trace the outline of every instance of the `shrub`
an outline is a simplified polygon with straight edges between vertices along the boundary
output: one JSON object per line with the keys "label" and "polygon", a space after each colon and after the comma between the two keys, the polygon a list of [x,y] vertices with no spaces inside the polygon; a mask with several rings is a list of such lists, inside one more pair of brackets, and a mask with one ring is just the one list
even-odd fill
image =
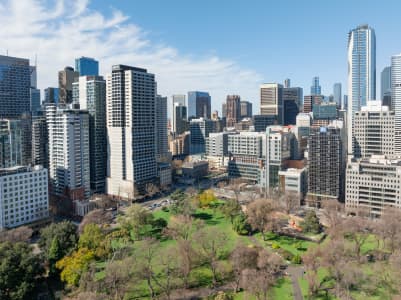
{"label": "shrub", "polygon": [[294,255],[291,260],[292,263],[295,264],[300,264],[302,263],[302,259],[300,255],[296,254],[298,255]]}
{"label": "shrub", "polygon": [[279,244],[275,242],[272,243],[272,248],[275,249],[280,249],[281,248]]}
{"label": "shrub", "polygon": [[288,261],[292,261],[292,260],[294,256],[291,252],[282,248],[278,249],[279,256],[280,255],[281,255],[283,259],[287,260]]}
{"label": "shrub", "polygon": [[243,213],[240,213],[240,214],[234,217],[232,227],[235,232],[240,235],[248,235],[252,231],[251,227],[248,222],[247,224],[246,217]]}

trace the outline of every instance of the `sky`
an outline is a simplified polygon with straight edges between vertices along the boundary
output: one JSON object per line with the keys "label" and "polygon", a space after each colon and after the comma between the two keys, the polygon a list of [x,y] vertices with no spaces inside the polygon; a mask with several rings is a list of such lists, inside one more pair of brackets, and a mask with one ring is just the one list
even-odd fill
{"label": "sky", "polygon": [[243,100],[254,102],[254,114],[259,112],[259,84],[266,82],[281,82],[290,77],[292,86],[304,87],[304,95],[309,93],[313,76],[319,76],[323,94],[330,96],[334,82],[341,82],[346,94],[347,64],[347,33],[360,24],[368,24],[375,29],[377,42],[377,98],[380,91],[380,73],[385,66],[390,64],[390,56],[401,52],[401,19],[399,15],[401,8],[401,1],[345,0],[330,1],[314,0],[293,0],[281,1],[259,0],[204,0],[200,1],[166,0],[73,0],[0,0],[0,54],[30,58],[33,65],[37,55],[39,89],[57,85],[57,72],[68,65],[73,66],[75,57],[86,56],[93,57],[100,61],[101,75],[111,73],[111,66],[115,64],[126,64],[145,68],[156,75],[159,95],[170,96],[174,94],[185,94],[191,90],[209,91],[212,98],[212,109],[221,111],[221,106],[227,94],[239,94]]}

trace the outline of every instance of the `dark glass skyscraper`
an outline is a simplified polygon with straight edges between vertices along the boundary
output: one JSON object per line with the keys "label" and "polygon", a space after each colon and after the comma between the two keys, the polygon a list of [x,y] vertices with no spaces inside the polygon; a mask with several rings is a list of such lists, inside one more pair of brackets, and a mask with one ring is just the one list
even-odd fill
{"label": "dark glass skyscraper", "polygon": [[4,56],[0,56],[0,118],[19,118],[22,114],[30,112],[30,90],[31,82],[29,60],[27,59]]}
{"label": "dark glass skyscraper", "polygon": [[189,92],[188,93],[188,117],[189,119],[194,118],[201,118],[210,119],[211,117],[211,98],[209,94],[210,93],[205,92],[195,91],[191,91]]}
{"label": "dark glass skyscraper", "polygon": [[82,76],[98,76],[99,74],[99,62],[93,58],[85,57],[75,58],[75,71],[79,72],[81,77]]}

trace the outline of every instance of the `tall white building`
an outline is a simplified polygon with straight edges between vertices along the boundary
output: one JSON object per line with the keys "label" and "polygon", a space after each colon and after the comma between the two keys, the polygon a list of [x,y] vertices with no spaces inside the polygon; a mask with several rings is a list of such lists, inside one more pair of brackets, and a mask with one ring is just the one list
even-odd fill
{"label": "tall white building", "polygon": [[108,149],[107,172],[107,194],[129,199],[134,199],[135,195],[142,190],[146,184],[155,180],[157,176],[156,154],[157,150],[156,143],[155,101],[156,93],[156,87],[155,76],[144,69],[122,65],[114,65],[112,69],[112,73],[107,76],[107,144]]}
{"label": "tall white building", "polygon": [[73,82],[73,89],[72,98],[74,104],[79,104],[79,108],[82,109],[87,110],[89,114],[89,134],[90,156],[90,185],[92,193],[105,193],[106,170],[107,164],[107,153],[106,130],[106,83],[102,76],[80,76],[77,82]]}
{"label": "tall white building", "polygon": [[267,83],[260,86],[260,115],[266,115],[275,116],[278,124],[283,124],[284,119],[283,96],[283,87],[281,84],[273,83]]}
{"label": "tall white building", "polygon": [[16,167],[0,169],[0,229],[11,228],[35,222],[49,217],[48,177],[47,169],[41,166],[27,167],[16,166]]}
{"label": "tall white building", "polygon": [[366,25],[361,25],[349,32],[348,37],[348,111],[347,109],[348,120],[347,124],[348,128],[348,154],[352,154],[353,146],[353,129],[355,113],[360,110],[362,106],[365,106],[368,100],[374,100],[376,97],[376,41],[374,29]]}
{"label": "tall white building", "polygon": [[46,109],[46,115],[49,139],[49,173],[51,189],[51,193],[61,198],[66,198],[70,200],[81,200],[88,199],[90,195],[90,170],[89,147],[89,117],[88,112],[84,110],[68,109],[60,109],[53,105],[49,105]]}
{"label": "tall white building", "polygon": [[362,107],[360,111],[356,112],[354,118],[354,150],[353,152],[355,157],[367,157],[373,155],[394,155],[394,112],[389,110],[388,106],[382,106],[380,101],[368,101],[366,106]]}
{"label": "tall white building", "polygon": [[401,155],[401,54],[392,56],[391,61],[391,107],[395,114],[395,150],[397,155]]}

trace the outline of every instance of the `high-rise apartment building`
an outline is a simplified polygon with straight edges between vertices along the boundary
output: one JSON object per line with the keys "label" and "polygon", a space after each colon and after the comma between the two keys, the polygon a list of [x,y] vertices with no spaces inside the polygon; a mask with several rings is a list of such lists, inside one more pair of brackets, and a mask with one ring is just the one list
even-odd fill
{"label": "high-rise apartment building", "polygon": [[[89,199],[90,193],[90,161],[89,128],[89,115],[87,111],[74,109],[64,109],[58,108],[54,105],[48,105],[46,108],[46,118],[48,129],[49,155],[49,171],[51,194],[56,198],[65,202],[64,208],[71,209],[72,201]],[[72,211],[65,211],[65,213],[72,213]]]}
{"label": "high-rise apartment building", "polygon": [[275,116],[278,124],[283,124],[284,119],[283,108],[283,87],[281,84],[273,83],[268,83],[260,85],[260,107],[261,115],[268,115]]}
{"label": "high-rise apartment building", "polygon": [[75,71],[79,73],[79,76],[99,76],[99,62],[93,58],[85,57],[75,58]]}
{"label": "high-rise apartment building", "polygon": [[241,117],[241,103],[240,96],[238,95],[228,95],[226,99],[226,126],[229,127],[233,127],[236,123],[240,121]]}
{"label": "high-rise apartment building", "polygon": [[190,154],[200,154],[206,152],[206,140],[211,132],[213,132],[213,121],[208,119],[201,118],[197,119],[192,119],[189,124],[190,138]]}
{"label": "high-rise apartment building", "polygon": [[240,114],[241,118],[252,118],[253,113],[252,112],[252,103],[248,101],[241,101],[240,104],[241,108],[241,112]]}
{"label": "high-rise apartment building", "polygon": [[344,176],[343,172],[344,168],[343,159],[343,149],[341,133],[339,128],[331,127],[322,127],[311,132],[308,141],[308,155],[307,159],[308,163],[308,187],[307,202],[311,205],[317,205],[323,200],[333,199],[334,200],[341,200],[343,193],[343,180]]}
{"label": "high-rise apartment building", "polygon": [[333,86],[333,100],[339,108],[341,107],[342,103],[342,87],[341,83],[335,83]]}
{"label": "high-rise apartment building", "polygon": [[48,170],[49,166],[48,137],[48,132],[47,127],[46,116],[33,116],[32,121],[32,165],[41,165]]}
{"label": "high-rise apartment building", "polygon": [[348,120],[347,124],[348,130],[348,154],[352,154],[353,146],[353,129],[355,113],[360,110],[362,106],[365,106],[368,100],[374,100],[376,96],[376,44],[375,31],[367,25],[361,25],[349,32],[348,37],[348,107],[347,112]]}
{"label": "high-rise apartment building", "polygon": [[135,198],[138,193],[142,193],[146,184],[156,181],[157,175],[156,150],[156,130],[155,111],[156,83],[154,74],[148,73],[146,69],[122,65],[113,65],[112,73],[107,76],[107,140],[108,144],[107,189],[108,194],[131,200]]}
{"label": "high-rise apartment building", "polygon": [[211,117],[211,98],[209,94],[210,93],[205,92],[195,91],[191,91],[189,92],[188,93],[188,118],[189,120],[193,118],[199,118],[210,119]]}
{"label": "high-rise apartment building", "polygon": [[387,66],[382,70],[381,75],[381,96],[380,100],[381,100],[383,105],[391,107],[391,66]]}
{"label": "high-rise apartment building", "polygon": [[354,118],[354,148],[353,153],[356,158],[366,157],[374,155],[387,155],[391,156],[394,155],[394,112],[389,110],[388,106],[382,106],[380,101],[368,101],[366,106],[362,107],[360,111],[356,112]]}
{"label": "high-rise apartment building", "polygon": [[27,224],[36,223],[49,217],[48,175],[47,170],[41,166],[30,167],[18,166],[17,167],[0,169],[0,230],[12,228]]}
{"label": "high-rise apartment building", "polygon": [[106,116],[106,81],[100,76],[80,76],[78,80],[73,83],[73,87],[72,100],[75,105],[79,105],[80,109],[88,111],[89,115],[89,130],[90,164],[90,188],[93,193],[105,193],[105,187],[107,163]]}
{"label": "high-rise apartment building", "polygon": [[23,114],[30,113],[31,101],[30,93],[31,79],[31,71],[28,59],[18,58],[0,55],[0,118],[18,118]]}
{"label": "high-rise apartment building", "polygon": [[77,80],[79,76],[79,72],[73,70],[75,69],[71,67],[65,67],[63,71],[59,71],[58,75],[59,93],[59,104],[64,105],[72,103],[72,84]]}
{"label": "high-rise apartment building", "polygon": [[312,83],[311,90],[310,94],[313,95],[321,95],[321,87],[319,83],[319,77],[315,76],[317,77],[313,77]]}
{"label": "high-rise apartment building", "polygon": [[156,133],[156,145],[157,149],[156,152],[156,156],[158,161],[165,161],[168,157],[168,143],[167,120],[167,97],[163,97],[157,94],[155,101],[156,101],[155,106]]}
{"label": "high-rise apartment building", "polygon": [[395,152],[397,155],[401,155],[401,54],[397,55],[391,56],[391,108],[395,114],[395,138],[394,142],[395,148]]}

